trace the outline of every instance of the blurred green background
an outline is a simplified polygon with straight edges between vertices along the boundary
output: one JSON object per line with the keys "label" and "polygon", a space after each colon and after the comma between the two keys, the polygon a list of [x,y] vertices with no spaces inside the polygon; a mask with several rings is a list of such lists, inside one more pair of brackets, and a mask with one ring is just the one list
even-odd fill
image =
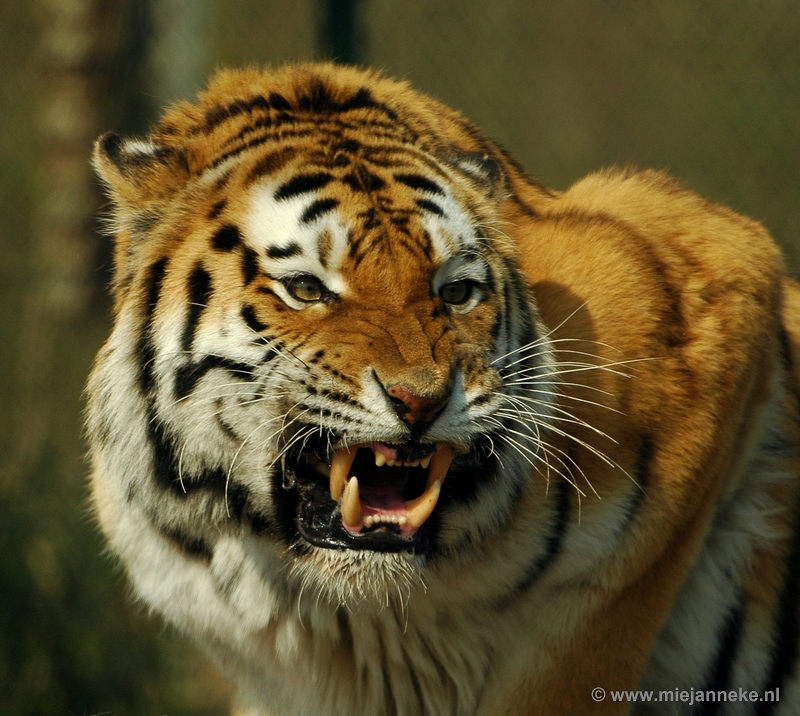
{"label": "blurred green background", "polygon": [[534,176],[561,189],[589,171],[613,163],[665,168],[702,194],[761,220],[784,246],[793,275],[800,266],[800,10],[797,0],[699,1],[497,0],[64,0],[0,1],[0,361],[0,716],[44,714],[224,714],[227,707],[227,689],[190,644],[135,605],[123,578],[106,554],[89,514],[81,428],[81,392],[93,357],[109,328],[108,282],[110,245],[96,230],[104,201],[89,166],[91,142],[103,130],[143,135],[163,104],[194,92],[215,67],[333,57],[385,69],[461,110],[514,153]]}

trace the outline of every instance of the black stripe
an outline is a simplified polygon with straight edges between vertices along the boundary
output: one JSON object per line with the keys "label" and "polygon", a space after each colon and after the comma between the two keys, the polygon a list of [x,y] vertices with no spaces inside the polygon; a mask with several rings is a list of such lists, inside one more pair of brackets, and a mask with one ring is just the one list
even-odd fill
{"label": "black stripe", "polygon": [[210,275],[199,262],[190,275],[188,282],[189,301],[187,318],[182,338],[182,348],[185,352],[190,350],[194,340],[194,336],[200,319],[207,306],[210,297],[213,291]]}
{"label": "black stripe", "polygon": [[215,203],[212,207],[208,214],[208,219],[212,220],[218,217],[227,205],[227,200],[220,200]]}
{"label": "black stripe", "polygon": [[245,247],[242,256],[242,272],[244,285],[246,286],[253,282],[259,273],[260,269],[258,256],[256,252],[249,247]]}
{"label": "black stripe", "polygon": [[344,102],[339,107],[339,111],[348,111],[365,108],[378,109],[384,113],[392,120],[396,120],[398,115],[386,105],[375,100],[368,88],[360,88],[357,93]]}
{"label": "black stripe", "polygon": [[278,534],[271,519],[262,513],[251,511],[248,517],[249,523],[253,533],[258,535],[268,533]]}
{"label": "black stripe", "polygon": [[[382,222],[381,217],[375,207],[369,207],[368,209],[358,212],[357,216],[363,220],[363,228],[367,231],[380,227]],[[351,255],[352,253],[352,246],[351,248]]]}
{"label": "black stripe", "polygon": [[331,145],[331,151],[336,152],[343,151],[349,153],[356,153],[362,146],[359,141],[351,138],[347,138],[337,142]]}
{"label": "black stripe", "polygon": [[257,146],[264,144],[269,141],[274,141],[274,137],[270,135],[265,136],[259,136],[215,157],[214,160],[206,165],[206,169],[213,169],[217,167],[227,160],[237,156]]}
{"label": "black stripe", "polygon": [[629,527],[638,513],[645,497],[650,474],[650,465],[655,452],[655,448],[652,436],[644,433],[640,438],[636,453],[635,474],[635,483],[632,487],[626,516],[623,522],[623,531]]}
{"label": "black stripe", "polygon": [[346,112],[361,109],[376,109],[384,113],[392,120],[398,119],[396,113],[384,104],[376,101],[368,88],[362,87],[351,97],[343,101],[339,101],[333,97],[328,87],[321,80],[316,79],[309,81],[308,93],[298,97],[297,105],[300,110],[317,114],[326,114]]}
{"label": "black stripe", "polygon": [[150,393],[153,388],[155,381],[153,367],[155,352],[152,335],[152,324],[155,311],[160,297],[163,281],[168,263],[168,258],[164,257],[150,266],[145,280],[146,296],[138,350],[141,362],[139,381],[142,392],[146,395]]}
{"label": "black stripe", "polygon": [[326,172],[322,172],[314,174],[303,174],[294,177],[280,186],[276,191],[274,195],[276,200],[283,200],[323,188],[333,180],[332,175]]}
{"label": "black stripe", "polygon": [[169,490],[175,494],[181,496],[185,495],[181,489],[174,446],[172,440],[167,434],[164,424],[156,417],[154,408],[152,404],[148,413],[148,431],[152,448],[153,468],[152,472],[154,480],[162,487]]}
{"label": "black stripe", "polygon": [[[226,472],[220,468],[210,469],[197,474],[179,474],[176,446],[164,423],[158,418],[152,393],[155,386],[154,361],[155,353],[152,331],[153,318],[161,296],[162,286],[168,265],[168,258],[164,257],[153,264],[149,269],[145,280],[146,298],[140,341],[138,349],[141,359],[140,386],[148,398],[147,421],[148,438],[152,449],[152,475],[155,482],[171,492],[173,496],[184,498],[198,488],[209,488],[222,495],[226,495],[232,516],[237,516],[244,509],[248,496],[245,488],[228,479]],[[202,557],[205,551],[200,545],[189,540],[186,547],[189,552],[193,551],[195,556]],[[253,367],[228,361],[225,366],[229,369],[245,370],[251,378]],[[190,369],[184,381],[191,388],[191,382],[196,380]],[[198,294],[204,280],[198,279]]]}
{"label": "black stripe", "polygon": [[441,196],[445,196],[444,190],[437,184],[431,180],[423,176],[416,174],[396,174],[394,179],[416,190],[424,191]]}
{"label": "black stripe", "polygon": [[787,372],[792,373],[793,371],[793,360],[791,344],[786,328],[782,327],[779,333],[780,349],[780,354],[782,365]]}
{"label": "black stripe", "polygon": [[512,315],[518,310],[518,306],[512,303],[511,281],[507,281],[503,283],[503,294],[502,327],[504,330],[505,347],[504,349],[507,353],[513,345],[526,345],[523,343],[518,343],[513,341],[513,334]]}
{"label": "black stripe", "polygon": [[269,103],[274,109],[282,111],[286,111],[291,110],[291,106],[287,100],[279,93],[274,92],[269,95]]}
{"label": "black stripe", "polygon": [[206,563],[210,563],[213,556],[213,550],[202,538],[190,536],[181,530],[175,527],[169,527],[162,525],[157,525],[156,528],[160,535],[171,542],[187,555]]}
{"label": "black stripe", "polygon": [[247,179],[248,183],[264,175],[269,175],[275,173],[288,163],[296,155],[297,149],[290,147],[286,147],[270,153],[261,158],[253,167],[250,172]]}
{"label": "black stripe", "polygon": [[153,478],[162,488],[169,491],[172,496],[184,500],[199,492],[209,491],[224,499],[229,513],[233,519],[241,520],[249,500],[249,492],[246,487],[236,482],[222,466],[208,468],[197,473],[191,473],[185,470],[178,471],[178,452],[174,440],[169,434],[165,425],[156,415],[152,407],[149,412],[148,429],[153,451]]}
{"label": "black stripe", "polygon": [[[794,674],[798,661],[798,648],[800,644],[800,624],[798,620],[798,607],[800,600],[800,509],[794,509],[794,532],[790,551],[785,560],[784,581],[774,625],[775,642],[773,646],[770,672],[762,691],[786,687],[787,680]],[[765,701],[759,703],[754,712],[759,716],[765,716],[775,712],[777,702]]]}
{"label": "black stripe", "polygon": [[261,322],[256,315],[254,306],[248,304],[242,307],[241,311],[241,315],[245,322],[254,332],[259,333],[263,331],[267,328],[267,325]]}
{"label": "black stripe", "polygon": [[382,178],[371,172],[361,165],[357,165],[354,171],[342,177],[341,181],[350,187],[351,190],[358,192],[375,192],[385,188],[386,184]]}
{"label": "black stripe", "polygon": [[338,206],[339,202],[336,198],[326,198],[317,200],[307,207],[300,219],[301,223],[311,223],[320,216],[332,210]]}
{"label": "black stripe", "polygon": [[416,199],[416,204],[421,208],[441,217],[445,217],[445,213],[441,207],[434,202],[427,199]]}
{"label": "black stripe", "polygon": [[197,384],[209,371],[219,368],[230,371],[238,379],[248,381],[254,381],[253,366],[221,356],[213,355],[207,355],[198,363],[190,363],[178,369],[175,374],[174,391],[175,395],[178,400],[185,398],[193,391]]}
{"label": "black stripe", "polygon": [[552,515],[552,522],[543,553],[538,556],[526,569],[524,575],[517,582],[512,589],[501,597],[498,606],[502,608],[508,606],[518,598],[526,593],[554,561],[562,549],[570,512],[570,494],[573,486],[565,479],[556,480],[557,500]]}
{"label": "black stripe", "polygon": [[256,95],[248,100],[244,100],[240,98],[235,98],[228,106],[218,105],[213,107],[206,112],[204,125],[201,129],[206,133],[210,133],[216,126],[230,118],[235,117],[241,114],[250,112],[255,109],[263,110],[269,110],[269,103],[262,95]]}
{"label": "black stripe", "polygon": [[212,239],[212,244],[213,248],[219,251],[228,252],[234,249],[240,243],[241,239],[239,231],[235,225],[228,224],[220,228],[214,235]]}
{"label": "black stripe", "polygon": [[[745,602],[740,594],[735,606],[726,617],[721,630],[715,659],[707,676],[703,691],[727,691],[732,687],[731,680],[743,628],[745,613]],[[715,701],[706,701],[696,705],[692,713],[697,716],[713,716],[721,712],[721,702]]]}
{"label": "black stripe", "polygon": [[298,243],[294,242],[282,247],[278,246],[272,246],[267,249],[266,252],[267,257],[271,259],[282,259],[291,257],[302,253],[302,248]]}

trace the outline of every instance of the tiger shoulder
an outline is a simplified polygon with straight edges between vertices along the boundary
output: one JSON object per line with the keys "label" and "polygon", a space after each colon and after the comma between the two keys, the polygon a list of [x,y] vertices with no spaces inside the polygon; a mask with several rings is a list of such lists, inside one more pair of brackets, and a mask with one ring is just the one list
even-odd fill
{"label": "tiger shoulder", "polygon": [[800,581],[798,355],[800,296],[773,241],[758,223],[704,200],[660,172],[612,169],[592,174],[562,193],[545,188],[463,116],[408,86],[375,73],[323,63],[220,72],[196,99],[170,107],[147,139],[99,138],[93,161],[112,201],[114,326],[89,378],[87,420],[96,516],[141,601],[195,640],[236,687],[236,714],[280,716],[674,714],[797,714],[800,710],[798,668]]}

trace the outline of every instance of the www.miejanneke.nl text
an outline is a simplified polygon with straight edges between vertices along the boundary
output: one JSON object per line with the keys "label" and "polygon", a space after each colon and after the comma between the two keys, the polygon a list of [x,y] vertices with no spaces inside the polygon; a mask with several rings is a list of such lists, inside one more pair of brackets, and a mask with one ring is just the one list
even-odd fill
{"label": "www.miejanneke.nl text", "polygon": [[780,689],[768,690],[762,692],[740,688],[736,690],[696,690],[692,688],[688,690],[677,689],[656,692],[652,691],[611,691],[607,694],[605,690],[597,686],[592,692],[592,698],[596,701],[604,701],[609,695],[612,701],[621,701],[632,702],[636,701],[649,702],[683,702],[690,706],[695,703],[714,702],[758,702],[767,701],[776,702],[780,701]]}

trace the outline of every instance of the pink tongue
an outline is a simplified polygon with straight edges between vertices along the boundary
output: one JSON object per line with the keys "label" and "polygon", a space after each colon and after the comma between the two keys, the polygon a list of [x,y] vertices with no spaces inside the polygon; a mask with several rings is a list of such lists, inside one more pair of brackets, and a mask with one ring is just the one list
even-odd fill
{"label": "pink tongue", "polygon": [[405,513],[405,505],[401,493],[404,481],[375,479],[365,483],[360,489],[360,497],[363,507],[368,508],[368,512],[374,513],[379,512],[396,512],[401,510]]}

